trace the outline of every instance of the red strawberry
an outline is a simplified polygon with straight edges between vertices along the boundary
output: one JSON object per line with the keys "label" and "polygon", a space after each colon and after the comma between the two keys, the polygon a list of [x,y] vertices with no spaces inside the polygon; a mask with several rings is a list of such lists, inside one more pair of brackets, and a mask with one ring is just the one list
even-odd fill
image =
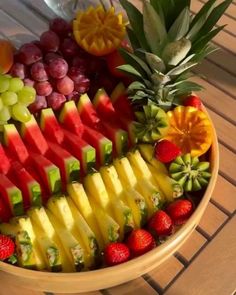
{"label": "red strawberry", "polygon": [[187,220],[191,215],[193,211],[193,206],[191,202],[189,200],[185,199],[181,199],[175,201],[168,206],[166,210],[175,225],[180,225],[186,222]]}
{"label": "red strawberry", "polygon": [[192,96],[189,96],[185,99],[184,104],[184,106],[191,106],[196,108],[200,110],[201,110],[202,106],[202,104],[201,100],[198,96],[194,95],[190,95]]}
{"label": "red strawberry", "polygon": [[117,242],[110,244],[106,247],[104,252],[105,260],[106,264],[110,266],[116,265],[124,262],[130,259],[130,252],[128,247],[125,244]]}
{"label": "red strawberry", "polygon": [[136,229],[138,230],[133,230],[127,240],[127,245],[129,248],[131,252],[132,256],[138,256],[143,254],[154,248],[155,242],[154,244],[154,239],[151,234],[147,231],[143,229]]}
{"label": "red strawberry", "polygon": [[156,144],[155,149],[155,156],[157,159],[158,160],[164,163],[168,163],[172,161],[178,156],[181,154],[181,151],[179,147],[173,143],[167,140],[162,140]]}
{"label": "red strawberry", "polygon": [[15,248],[14,242],[7,236],[3,235],[0,234],[0,260],[4,260],[8,258],[13,255]]}
{"label": "red strawberry", "polygon": [[173,225],[172,221],[168,214],[162,210],[158,210],[153,216],[149,222],[148,227],[152,233],[152,231],[158,236],[166,236],[171,234],[172,233]]}
{"label": "red strawberry", "polygon": [[0,198],[0,222],[8,222],[11,217],[11,213],[10,210],[6,204],[3,199]]}

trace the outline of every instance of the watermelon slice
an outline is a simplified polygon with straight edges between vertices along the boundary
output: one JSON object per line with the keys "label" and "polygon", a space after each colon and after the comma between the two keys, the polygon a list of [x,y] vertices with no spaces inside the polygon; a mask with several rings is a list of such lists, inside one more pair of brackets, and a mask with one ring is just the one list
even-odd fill
{"label": "watermelon slice", "polygon": [[10,124],[6,124],[8,125],[4,125],[3,129],[4,139],[5,144],[8,148],[8,150],[12,157],[20,162],[20,163],[25,164],[29,158],[29,154],[27,149],[20,136],[15,126],[16,125]]}
{"label": "watermelon slice", "polygon": [[44,155],[45,155],[49,148],[47,143],[38,124],[35,119],[33,115],[32,115],[30,120],[28,122],[24,123],[21,124],[21,135],[25,143],[26,142],[28,146],[28,147],[37,153]]}
{"label": "watermelon slice", "polygon": [[98,166],[108,164],[112,161],[112,154],[113,148],[112,141],[111,141],[99,132],[85,125],[84,124],[84,128],[83,139],[86,141],[92,146],[95,148],[96,152],[97,164]]}
{"label": "watermelon slice", "polygon": [[7,174],[9,172],[11,164],[9,158],[7,156],[2,144],[0,142],[0,173],[5,174]]}
{"label": "watermelon slice", "polygon": [[37,170],[41,177],[46,188],[48,193],[51,194],[55,194],[60,192],[61,190],[61,177],[59,168],[55,165],[52,162],[42,155],[31,152],[30,154],[30,158],[32,163]]}
{"label": "watermelon slice", "polygon": [[61,175],[63,184],[63,189],[65,189],[67,183],[70,183],[74,181],[78,181],[80,176],[80,162],[67,151],[57,144],[52,142],[48,141],[48,144],[50,149],[47,155],[48,159],[50,159],[56,166],[60,168]]}
{"label": "watermelon slice", "polygon": [[84,127],[81,120],[80,116],[74,101],[69,101],[64,104],[64,105],[59,117],[59,121],[62,123],[65,128],[71,131],[81,137],[82,137],[83,131],[84,131]]}
{"label": "watermelon slice", "polygon": [[9,207],[2,197],[0,195],[0,223],[5,222],[9,222],[9,221],[12,216],[12,214]]}
{"label": "watermelon slice", "polygon": [[81,165],[81,174],[82,176],[86,174],[92,170],[95,166],[96,162],[96,150],[90,145],[82,139],[76,135],[69,131],[65,130],[64,129],[64,134],[65,138],[64,143],[65,148],[68,150],[80,161]]}
{"label": "watermelon slice", "polygon": [[40,123],[40,127],[44,134],[47,138],[50,138],[50,140],[59,144],[60,144],[63,142],[64,138],[64,134],[60,125],[52,109],[50,108],[46,109],[43,109],[41,112]]}
{"label": "watermelon slice", "polygon": [[8,177],[3,174],[0,174],[0,194],[2,198],[3,198],[5,202],[9,207],[11,211],[11,213],[15,216],[23,215],[24,213],[23,200],[21,191],[12,183]]}
{"label": "watermelon slice", "polygon": [[41,189],[40,185],[24,167],[19,162],[13,161],[11,167],[11,171],[10,175],[12,175],[11,180],[16,182],[22,192],[23,196],[24,208],[27,209],[31,206],[39,206],[42,204],[41,193]]}

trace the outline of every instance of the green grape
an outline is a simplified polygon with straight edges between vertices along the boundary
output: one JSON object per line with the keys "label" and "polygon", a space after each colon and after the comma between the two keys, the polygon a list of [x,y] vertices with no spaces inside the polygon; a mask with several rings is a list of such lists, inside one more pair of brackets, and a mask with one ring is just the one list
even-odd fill
{"label": "green grape", "polygon": [[17,92],[21,90],[24,86],[24,84],[22,80],[16,77],[17,78],[14,78],[10,79],[9,87],[8,91]]}
{"label": "green grape", "polygon": [[4,122],[8,121],[11,117],[10,111],[8,107],[7,106],[3,106],[3,107],[0,112],[0,121],[4,121]]}
{"label": "green grape", "polygon": [[7,91],[3,93],[2,94],[1,96],[3,104],[6,106],[10,106],[15,104],[16,102],[17,104],[18,99],[17,94],[15,92],[9,91]]}
{"label": "green grape", "polygon": [[3,107],[3,102],[0,96],[0,111]]}
{"label": "green grape", "polygon": [[14,119],[19,121],[22,122],[26,122],[30,120],[31,116],[31,115],[27,107],[24,105],[20,103],[16,103],[12,108],[12,115]]}
{"label": "green grape", "polygon": [[25,105],[29,105],[29,104],[33,103],[36,97],[36,90],[32,87],[28,86],[24,86],[17,94],[18,94],[18,98],[19,102]]}
{"label": "green grape", "polygon": [[8,90],[10,82],[10,78],[5,75],[0,75],[0,93],[2,93]]}

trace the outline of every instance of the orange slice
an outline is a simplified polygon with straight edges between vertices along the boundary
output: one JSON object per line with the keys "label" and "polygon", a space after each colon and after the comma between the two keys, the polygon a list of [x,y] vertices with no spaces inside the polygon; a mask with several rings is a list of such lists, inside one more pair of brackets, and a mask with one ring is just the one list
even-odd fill
{"label": "orange slice", "polygon": [[174,110],[167,113],[170,123],[170,128],[168,134],[165,138],[175,143],[181,150],[183,154],[191,153],[192,156],[199,156],[205,153],[210,147],[212,143],[213,137],[212,126],[210,121],[205,113],[193,107],[178,106]]}
{"label": "orange slice", "polygon": [[90,6],[86,11],[79,11],[76,18],[73,22],[73,30],[74,36],[78,44],[86,51],[96,56],[103,56],[108,54],[112,52],[119,47],[126,34],[125,24],[123,21],[123,15],[120,13],[115,15],[115,10],[112,6],[108,11],[104,10],[103,6],[99,6],[95,8]]}
{"label": "orange slice", "polygon": [[14,61],[14,48],[12,44],[8,41],[6,40],[0,39],[0,74],[4,74],[8,72],[12,66]]}

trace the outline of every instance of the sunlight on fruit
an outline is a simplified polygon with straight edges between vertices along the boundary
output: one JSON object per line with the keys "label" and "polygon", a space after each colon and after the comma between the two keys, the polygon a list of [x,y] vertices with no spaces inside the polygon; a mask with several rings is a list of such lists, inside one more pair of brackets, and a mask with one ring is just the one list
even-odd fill
{"label": "sunlight on fruit", "polygon": [[165,138],[175,143],[181,150],[183,154],[189,153],[193,156],[199,156],[205,153],[210,147],[212,143],[213,137],[212,126],[210,121],[205,113],[196,109],[197,108],[189,107],[177,106],[174,110],[167,113],[170,121],[170,130]]}
{"label": "sunlight on fruit", "polygon": [[107,11],[104,10],[103,6],[98,6],[97,8],[91,7],[86,11],[84,12],[79,11],[76,18],[73,23],[73,30],[75,38],[77,42],[83,49],[92,54],[98,56],[103,56],[108,54],[118,48],[121,42],[124,38],[126,32],[122,14],[121,13],[116,15],[114,7],[112,7]]}

